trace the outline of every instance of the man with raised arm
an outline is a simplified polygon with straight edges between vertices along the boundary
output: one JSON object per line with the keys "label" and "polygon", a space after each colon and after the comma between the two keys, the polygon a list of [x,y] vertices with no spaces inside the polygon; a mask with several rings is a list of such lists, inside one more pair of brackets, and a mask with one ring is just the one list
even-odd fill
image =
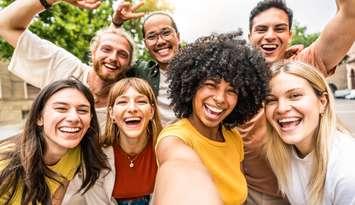
{"label": "man with raised arm", "polygon": [[[175,21],[168,13],[162,12],[154,12],[147,15],[144,19],[142,27],[142,32],[145,46],[153,59],[153,61],[145,62],[137,62],[130,72],[135,76],[141,77],[148,81],[153,88],[157,97],[159,111],[163,126],[176,121],[176,118],[170,106],[170,99],[168,99],[168,89],[169,83],[167,79],[168,64],[176,54],[179,48],[180,38],[178,30]],[[136,12],[139,7],[143,5],[143,1],[142,1],[135,5],[130,4],[132,3],[125,2],[119,5],[113,16],[112,22],[116,27],[120,27],[124,21],[130,20],[144,15],[144,13]]]}
{"label": "man with raised arm", "polygon": [[[0,11],[0,36],[15,48],[9,67],[10,71],[21,78],[28,83],[40,88],[53,81],[68,78],[72,76],[84,82],[89,87],[95,98],[96,109],[102,130],[105,123],[107,98],[109,91],[114,82],[124,77],[126,72],[134,61],[133,55],[135,47],[133,40],[127,33],[120,29],[112,27],[99,31],[93,39],[91,44],[92,66],[87,65],[82,62],[76,57],[67,51],[46,40],[42,39],[27,29],[31,21],[35,15],[54,4],[62,2],[57,0],[17,0],[5,8]],[[69,1],[66,2],[78,7],[92,9],[97,7],[101,4],[99,0],[79,0]]]}
{"label": "man with raised arm", "polygon": [[[263,109],[250,121],[239,128],[240,133],[242,134],[245,148],[245,157],[243,163],[243,168],[249,186],[247,204],[262,204],[267,205],[288,204],[287,200],[283,199],[278,189],[277,181],[263,154],[261,152],[263,143],[267,138],[265,115]],[[308,47],[291,57],[287,60],[299,60],[313,65],[319,69],[326,76],[333,73],[337,64],[343,59],[355,39],[355,0],[336,0],[338,10],[336,14],[325,27],[316,41]],[[268,63],[272,63],[284,59],[285,53],[292,36],[291,30],[293,13],[282,0],[262,0],[251,11],[249,19],[249,38],[252,45],[260,49]]]}

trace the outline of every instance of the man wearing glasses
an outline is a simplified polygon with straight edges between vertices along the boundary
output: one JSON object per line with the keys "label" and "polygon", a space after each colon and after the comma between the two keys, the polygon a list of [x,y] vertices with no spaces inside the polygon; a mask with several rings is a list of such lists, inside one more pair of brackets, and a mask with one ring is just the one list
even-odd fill
{"label": "man wearing glasses", "polygon": [[[143,78],[149,82],[153,88],[157,97],[160,116],[163,126],[176,121],[175,115],[173,111],[170,107],[170,100],[167,93],[169,84],[167,80],[167,67],[172,58],[175,56],[179,48],[180,36],[173,18],[169,14],[162,12],[154,12],[145,17],[142,28],[143,36],[146,49],[147,49],[154,61],[146,62],[137,62],[133,69],[130,72],[131,75]],[[127,2],[123,2],[116,10],[112,20],[112,24],[118,27],[125,21],[143,16],[144,13],[135,12],[139,7],[143,5],[143,2],[133,5]]]}

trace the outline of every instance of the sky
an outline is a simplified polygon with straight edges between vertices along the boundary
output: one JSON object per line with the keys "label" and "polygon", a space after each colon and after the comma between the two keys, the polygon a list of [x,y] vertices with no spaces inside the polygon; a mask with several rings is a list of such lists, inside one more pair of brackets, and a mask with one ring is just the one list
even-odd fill
{"label": "sky", "polygon": [[[245,36],[247,36],[248,30],[248,23],[249,13],[259,0],[168,0],[175,8],[173,15],[178,27],[182,40],[190,42],[203,35],[208,35],[212,32],[224,32],[233,31],[240,27],[243,31]],[[294,19],[303,26],[307,26],[307,33],[320,32],[326,24],[336,13],[336,5],[335,0],[286,0],[287,4],[294,12]]]}

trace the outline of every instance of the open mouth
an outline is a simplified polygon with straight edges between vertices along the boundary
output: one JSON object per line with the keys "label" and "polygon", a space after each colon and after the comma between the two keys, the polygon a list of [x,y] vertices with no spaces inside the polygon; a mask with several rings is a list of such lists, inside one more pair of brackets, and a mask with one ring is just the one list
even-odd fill
{"label": "open mouth", "polygon": [[81,129],[82,128],[76,127],[60,127],[59,130],[64,133],[78,133]]}
{"label": "open mouth", "polygon": [[210,105],[204,104],[204,109],[206,114],[209,118],[216,119],[220,117],[222,115],[223,109],[218,108]]}
{"label": "open mouth", "polygon": [[302,119],[303,118],[296,117],[292,117],[294,118],[285,118],[277,120],[277,122],[280,127],[283,131],[286,131],[294,129],[301,123]]}
{"label": "open mouth", "polygon": [[277,49],[278,47],[278,45],[276,44],[265,44],[261,45],[262,50],[263,50],[267,53],[271,53]]}
{"label": "open mouth", "polygon": [[129,118],[125,118],[124,121],[126,125],[131,127],[132,126],[134,127],[139,125],[142,120],[142,118],[138,117],[127,117]]}
{"label": "open mouth", "polygon": [[104,63],[105,68],[106,68],[113,71],[117,70],[118,68],[116,65],[108,63]]}

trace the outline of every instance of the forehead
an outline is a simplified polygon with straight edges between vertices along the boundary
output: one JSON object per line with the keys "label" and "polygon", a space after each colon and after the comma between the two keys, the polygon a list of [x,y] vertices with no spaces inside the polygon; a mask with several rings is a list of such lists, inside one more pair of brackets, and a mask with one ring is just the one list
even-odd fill
{"label": "forehead", "polygon": [[270,8],[260,13],[253,18],[253,27],[260,26],[271,26],[280,24],[284,24],[289,25],[287,13],[284,11],[280,9],[276,8]]}
{"label": "forehead", "polygon": [[130,86],[126,88],[121,95],[120,95],[116,98],[123,97],[146,97],[146,95],[142,93],[140,93],[137,89],[132,86]]}
{"label": "forehead", "polygon": [[131,46],[128,40],[123,36],[119,34],[106,32],[101,35],[99,43],[99,47],[101,46],[108,45],[114,47],[123,49],[128,51],[132,51]]}
{"label": "forehead", "polygon": [[170,18],[170,17],[167,16],[162,14],[155,14],[147,19],[144,24],[144,29],[145,33],[157,30],[161,30],[159,29],[171,26],[170,27],[172,26],[172,22]]}
{"label": "forehead", "polygon": [[293,89],[298,89],[309,90],[307,89],[313,90],[310,83],[305,79],[301,77],[291,74],[282,72],[271,79],[270,84],[271,91],[272,93],[276,93],[281,92],[281,93],[286,92]]}
{"label": "forehead", "polygon": [[47,105],[57,103],[63,103],[73,105],[87,105],[89,106],[90,104],[88,100],[83,93],[76,89],[72,88],[67,88],[60,90],[51,96],[48,100],[46,104]]}

